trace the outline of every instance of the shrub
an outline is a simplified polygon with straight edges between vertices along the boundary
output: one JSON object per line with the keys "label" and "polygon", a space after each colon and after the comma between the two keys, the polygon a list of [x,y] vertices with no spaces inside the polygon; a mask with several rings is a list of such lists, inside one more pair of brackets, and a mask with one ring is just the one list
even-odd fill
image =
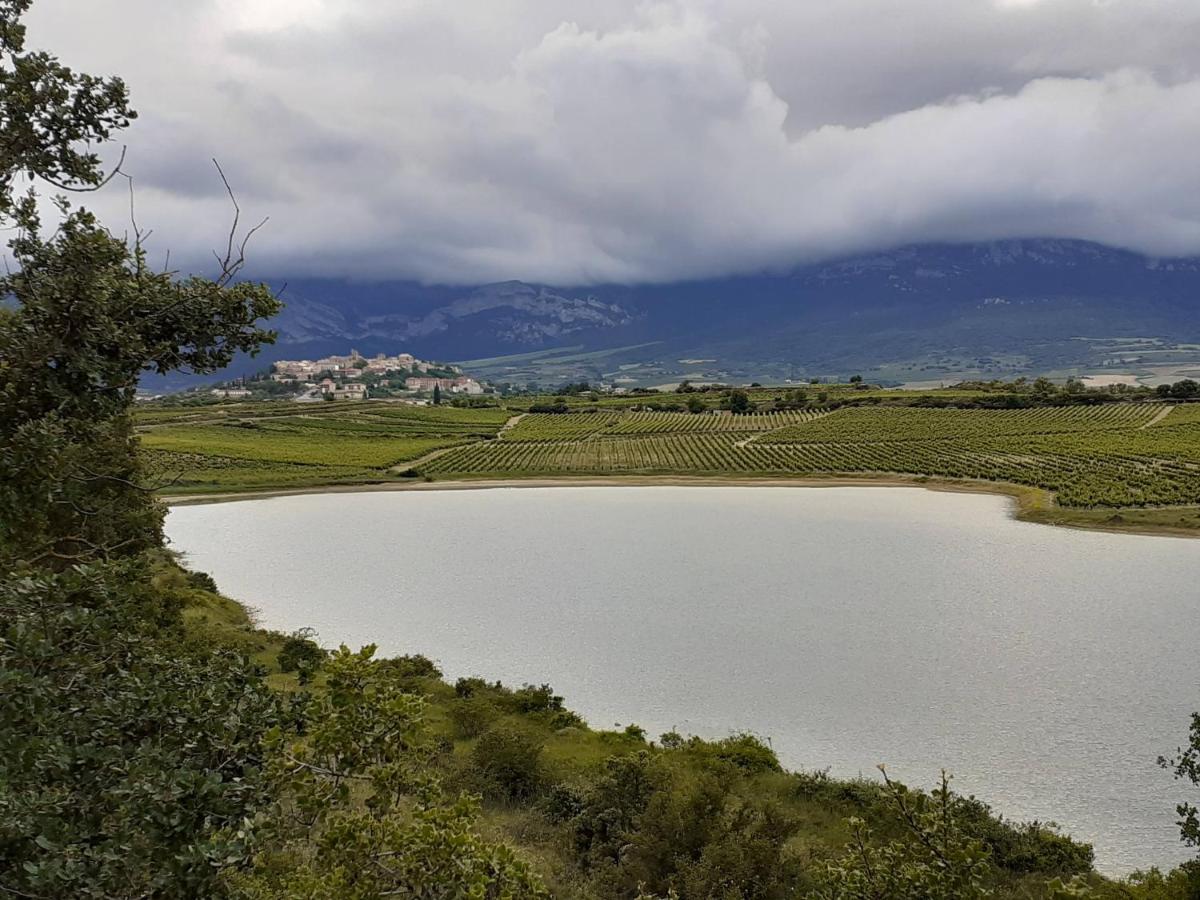
{"label": "shrub", "polygon": [[213,593],[219,593],[217,585],[214,579],[208,573],[197,571],[188,571],[186,574],[186,579],[189,586],[196,589],[207,591]]}
{"label": "shrub", "polygon": [[459,699],[450,707],[449,717],[456,738],[467,739],[478,737],[490,728],[500,715],[500,711],[492,701],[483,696],[473,696]]}
{"label": "shrub", "polygon": [[586,721],[579,715],[572,711],[566,709],[555,712],[550,722],[550,727],[556,730],[567,728],[586,728]]}
{"label": "shrub", "polygon": [[772,749],[755,736],[747,733],[743,733],[723,739],[712,744],[714,758],[748,772],[781,771],[781,767],[777,757]]}
{"label": "shrub", "polygon": [[541,778],[541,765],[540,758],[543,748],[542,742],[526,730],[500,724],[487,731],[480,737],[472,751],[472,761],[485,793],[495,797],[511,800],[525,799],[534,794],[539,786]]}
{"label": "shrub", "polygon": [[527,684],[513,692],[511,696],[515,711],[525,714],[548,711],[559,711],[563,709],[563,698],[554,694],[549,684],[544,684],[537,686]]}
{"label": "shrub", "polygon": [[298,672],[301,684],[307,684],[326,657],[326,652],[314,641],[315,633],[312,629],[306,628],[297,631],[285,639],[283,646],[277,656],[277,662],[282,673]]}
{"label": "shrub", "polygon": [[381,670],[390,671],[401,678],[441,678],[442,673],[433,662],[423,655],[406,655],[387,659],[380,660],[378,664]]}
{"label": "shrub", "polygon": [[476,677],[458,678],[455,684],[455,692],[457,697],[462,698],[470,697],[479,692],[491,690],[492,686],[482,678]]}

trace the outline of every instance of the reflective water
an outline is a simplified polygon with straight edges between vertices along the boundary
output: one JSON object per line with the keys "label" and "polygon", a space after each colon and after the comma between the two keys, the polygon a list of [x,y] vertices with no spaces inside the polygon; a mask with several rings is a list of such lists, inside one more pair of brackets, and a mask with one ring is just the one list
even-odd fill
{"label": "reflective water", "polygon": [[769,738],[785,765],[873,776],[879,761],[903,781],[930,787],[945,766],[959,791],[977,794],[1009,817],[1058,821],[1070,834],[1094,842],[1101,869],[1114,872],[1181,860],[1173,807],[1187,792],[1154,762],[1184,739],[1190,711],[1200,707],[1196,662],[1200,541],[1070,531],[1012,521],[1003,498],[898,488],[562,487],[312,495],[174,508],[167,531],[194,567],[212,573],[224,591],[258,609],[263,625],[283,630],[312,625],[326,644],[377,642],[385,654],[422,652],[438,661],[449,678],[475,673],[514,684],[547,681],[595,726],[637,722],[654,735],[671,728],[712,737],[747,729]]}

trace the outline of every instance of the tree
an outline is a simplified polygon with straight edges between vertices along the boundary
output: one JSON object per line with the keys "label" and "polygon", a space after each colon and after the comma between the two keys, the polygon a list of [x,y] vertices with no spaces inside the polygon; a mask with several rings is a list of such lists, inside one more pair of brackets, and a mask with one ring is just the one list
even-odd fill
{"label": "tree", "polygon": [[739,414],[749,412],[752,408],[752,404],[746,391],[738,389],[734,389],[729,392],[726,402],[729,410],[735,414]]}
{"label": "tree", "polygon": [[235,217],[218,279],[184,278],[149,268],[138,229],[128,243],[105,231],[91,214],[56,199],[62,222],[45,238],[33,188],[19,197],[13,193],[14,178],[23,173],[69,191],[92,190],[107,181],[92,145],[101,144],[133,118],[122,81],[74,73],[47,54],[24,52],[25,29],[20,20],[31,0],[0,2],[0,222],[14,229],[9,251],[18,269],[0,280],[0,294],[13,298],[15,307],[0,312],[0,482],[0,563],[72,563],[135,553],[160,544],[162,510],[152,496],[153,483],[138,456],[128,415],[141,372],[216,371],[240,352],[253,352],[273,337],[255,323],[279,310],[279,304],[265,286],[233,282],[244,259]]}
{"label": "tree", "polygon": [[1057,388],[1050,380],[1044,377],[1039,377],[1032,383],[1032,391],[1035,396],[1040,399],[1046,399],[1057,393]]}
{"label": "tree", "polygon": [[1193,379],[1183,379],[1171,385],[1170,392],[1170,396],[1180,399],[1188,399],[1200,397],[1200,383]]}
{"label": "tree", "polygon": [[863,378],[860,374],[857,374],[850,376],[849,381],[850,384],[858,385],[863,382]]}
{"label": "tree", "polygon": [[115,131],[125,128],[136,115],[128,106],[128,91],[120,78],[105,78],[75,73],[46,52],[25,52],[26,29],[21,19],[33,0],[3,0],[0,4],[0,220],[20,219],[32,202],[32,187],[19,202],[14,193],[14,180],[21,174],[39,178],[63,190],[86,190],[96,188],[112,177],[104,175],[98,155],[92,148],[107,141]]}
{"label": "tree", "polygon": [[704,412],[707,407],[703,400],[694,394],[689,396],[686,402],[686,407],[689,412],[693,414],[699,414]]}
{"label": "tree", "polygon": [[441,391],[439,383],[435,383],[433,388],[432,401],[433,405],[440,405],[441,401]]}
{"label": "tree", "polygon": [[0,560],[67,563],[132,554],[160,545],[162,510],[152,493],[156,484],[137,451],[129,416],[141,372],[211,372],[229,363],[237,352],[253,352],[274,337],[256,324],[280,308],[266,286],[230,282],[239,264],[233,260],[221,279],[179,278],[149,269],[143,249],[113,237],[87,211],[69,211],[54,235],[43,240],[35,211],[25,207],[16,214],[22,230],[9,246],[19,270],[0,281],[0,290],[14,297],[17,308],[0,320],[0,419],[7,424],[0,446]]}

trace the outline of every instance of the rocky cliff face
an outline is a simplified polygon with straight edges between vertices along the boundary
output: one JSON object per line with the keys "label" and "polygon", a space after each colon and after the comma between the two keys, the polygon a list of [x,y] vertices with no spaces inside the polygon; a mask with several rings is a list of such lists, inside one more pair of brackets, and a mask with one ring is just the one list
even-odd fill
{"label": "rocky cliff face", "polygon": [[587,291],[568,291],[514,281],[463,289],[462,295],[432,309],[381,308],[378,300],[365,306],[335,298],[313,299],[302,294],[292,299],[276,324],[283,344],[335,340],[379,340],[405,345],[442,336],[452,337],[456,330],[488,334],[498,352],[542,346],[547,342],[567,339],[582,332],[619,328],[633,323],[640,314],[618,303],[602,300]]}

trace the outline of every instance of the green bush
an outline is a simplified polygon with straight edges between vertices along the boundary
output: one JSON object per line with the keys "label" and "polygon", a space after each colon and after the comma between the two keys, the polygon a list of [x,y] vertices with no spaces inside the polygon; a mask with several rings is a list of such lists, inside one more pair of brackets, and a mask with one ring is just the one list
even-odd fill
{"label": "green bush", "polygon": [[227,652],[190,653],[180,639],[182,628],[176,600],[156,589],[144,563],[81,566],[65,573],[14,579],[0,584],[0,882],[16,897],[216,896],[216,867],[246,860],[245,847],[216,833],[223,823],[251,816],[268,801],[260,770],[265,733],[286,720],[278,697],[262,684],[253,665]]}
{"label": "green bush", "polygon": [[450,707],[449,716],[455,737],[461,739],[470,739],[478,737],[488,730],[502,714],[492,699],[485,696],[471,696],[456,699]]}
{"label": "green bush", "polygon": [[394,671],[400,678],[441,678],[442,674],[436,665],[425,656],[417,654],[400,656],[381,660],[379,664],[381,669]]}
{"label": "green bush", "polygon": [[540,786],[542,777],[541,760],[543,745],[540,739],[527,730],[503,724],[492,728],[480,736],[471,753],[472,763],[486,795],[509,800],[520,800],[532,796]]}
{"label": "green bush", "polygon": [[282,647],[277,655],[277,664],[283,673],[298,672],[301,684],[307,684],[326,658],[326,652],[315,642],[315,632],[311,629],[306,628],[296,631],[285,639]]}
{"label": "green bush", "polygon": [[191,587],[213,593],[219,593],[215,580],[208,573],[197,571],[187,571],[186,576],[186,580]]}

